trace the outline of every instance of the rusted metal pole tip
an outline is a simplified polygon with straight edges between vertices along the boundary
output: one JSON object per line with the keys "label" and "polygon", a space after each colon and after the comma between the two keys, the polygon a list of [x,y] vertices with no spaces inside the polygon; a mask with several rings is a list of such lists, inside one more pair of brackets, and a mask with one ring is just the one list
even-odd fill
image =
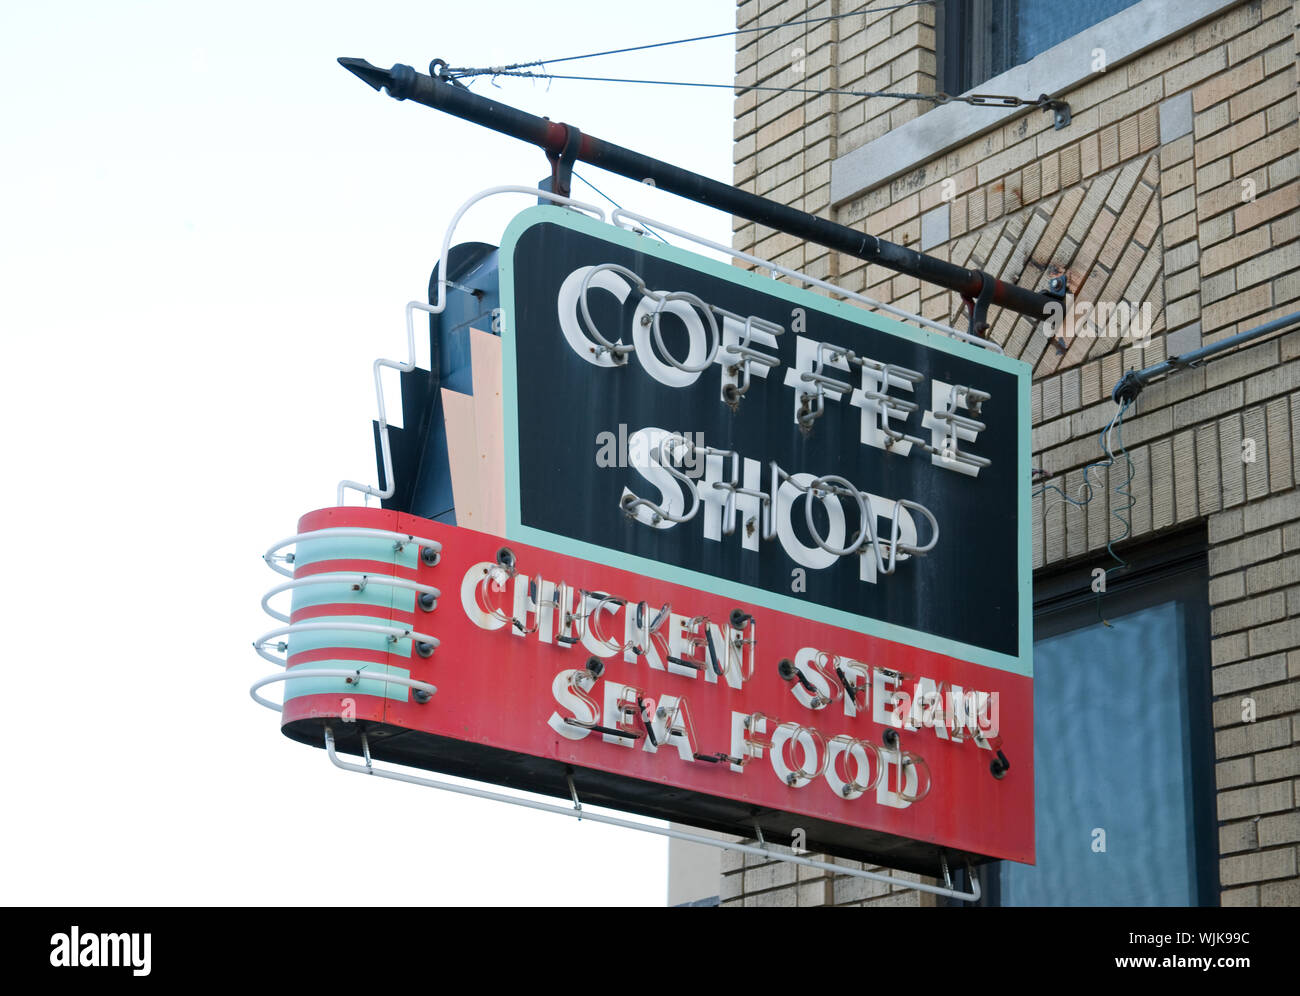
{"label": "rusted metal pole tip", "polygon": [[363,59],[341,57],[337,59],[339,64],[351,72],[378,92],[392,80],[390,71],[373,66],[367,61]]}

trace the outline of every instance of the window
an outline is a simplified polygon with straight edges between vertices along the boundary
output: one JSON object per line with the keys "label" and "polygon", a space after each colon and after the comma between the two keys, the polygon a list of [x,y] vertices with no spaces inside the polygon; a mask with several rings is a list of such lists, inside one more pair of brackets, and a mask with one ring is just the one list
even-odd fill
{"label": "window", "polygon": [[937,21],[939,90],[956,95],[971,89],[1017,65],[1027,62],[1037,55],[1128,7],[1133,6],[1139,0],[1073,0],[1067,3],[1056,0],[942,0],[937,9]]}
{"label": "window", "polygon": [[1036,583],[1035,634],[1035,795],[1037,865],[1002,862],[985,865],[979,876],[986,892],[980,906],[1189,906],[1218,904],[1218,886],[1205,541],[1204,532],[1145,551],[1129,571],[1112,573],[1100,603],[1091,588],[1093,564]]}

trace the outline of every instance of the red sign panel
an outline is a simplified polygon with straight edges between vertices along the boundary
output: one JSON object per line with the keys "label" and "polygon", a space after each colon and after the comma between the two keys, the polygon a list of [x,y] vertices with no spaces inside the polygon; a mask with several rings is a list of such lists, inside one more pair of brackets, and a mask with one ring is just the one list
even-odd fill
{"label": "red sign panel", "polygon": [[[770,841],[802,838],[804,848],[934,873],[936,847],[964,856],[1033,861],[1032,679],[518,543],[384,509],[331,508],[304,515],[299,532],[320,534],[320,542],[300,543],[295,578],[349,576],[350,585],[316,583],[296,588],[291,623],[316,623],[288,640],[288,668],[338,669],[341,676],[288,681],[282,728],[293,738],[320,745],[327,724],[343,749],[358,752],[362,729],[376,758],[566,797],[571,776],[582,801],[753,837],[756,824]],[[357,529],[410,534],[442,545],[437,557],[393,552],[393,542],[357,542]],[[432,697],[409,685],[411,680],[437,687]],[[436,604],[412,593],[438,588]],[[417,585],[384,584],[385,576]],[[333,545],[332,531],[351,537]]]}

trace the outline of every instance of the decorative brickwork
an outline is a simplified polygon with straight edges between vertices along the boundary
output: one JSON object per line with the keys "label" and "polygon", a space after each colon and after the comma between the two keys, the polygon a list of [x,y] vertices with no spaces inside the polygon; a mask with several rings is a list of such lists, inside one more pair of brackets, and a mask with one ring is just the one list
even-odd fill
{"label": "decorative brickwork", "polygon": [[[1066,93],[1074,121],[1055,131],[1050,115],[1031,108],[957,147],[908,164],[893,179],[832,204],[831,169],[836,158],[875,140],[886,156],[890,132],[932,106],[918,101],[747,91],[735,101],[735,182],[747,190],[1037,290],[1061,272],[1077,302],[1150,305],[1150,327],[1120,312],[1112,334],[1051,337],[1016,314],[991,312],[992,339],[1034,366],[1033,441],[1035,465],[1068,494],[1078,490],[1084,466],[1099,456],[1096,437],[1115,411],[1109,394],[1122,373],[1216,341],[1300,309],[1300,126],[1297,121],[1297,57],[1300,52],[1300,1],[1248,0],[1129,59],[1089,75]],[[1290,331],[1149,387],[1125,422],[1124,440],[1135,466],[1132,536],[1136,541],[1201,520],[1208,527],[1221,899],[1224,905],[1300,905],[1297,849],[1300,837],[1300,474],[1300,331]],[[863,9],[862,16],[737,37],[737,85],[934,92],[936,76],[935,10],[929,5],[874,12],[864,0],[746,0],[738,5],[737,26],[774,25]],[[737,219],[734,246],[939,320],[963,322],[957,295]],[[745,863],[728,853],[720,893],[724,905],[930,904],[924,895],[849,878],[805,877],[792,866]],[[1034,500],[1033,563],[1038,570],[1094,554],[1123,533],[1110,488],[1083,510],[1042,496]]]}

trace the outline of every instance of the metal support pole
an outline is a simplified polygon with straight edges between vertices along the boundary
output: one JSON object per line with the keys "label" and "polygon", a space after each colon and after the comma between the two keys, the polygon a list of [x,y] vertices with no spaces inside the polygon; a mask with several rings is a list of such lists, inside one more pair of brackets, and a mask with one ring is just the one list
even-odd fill
{"label": "metal support pole", "polygon": [[1112,391],[1112,398],[1118,404],[1135,400],[1144,388],[1154,379],[1185,369],[1201,365],[1218,354],[1266,335],[1300,323],[1300,312],[1295,312],[1218,342],[1184,354],[1171,356],[1163,362],[1139,371],[1130,370],[1117,382]]}
{"label": "metal support pole", "polygon": [[849,228],[580,132],[577,128],[535,116],[476,93],[440,75],[429,76],[401,63],[386,71],[361,59],[340,58],[338,62],[376,90],[383,88],[396,100],[408,99],[541,147],[552,162],[557,184],[565,183],[573,161],[580,161],[637,181],[651,180],[657,188],[953,291],[973,301],[985,296],[988,303],[1040,320],[1047,316],[1047,308],[1060,297],[1005,283],[982,271],[968,269]]}

